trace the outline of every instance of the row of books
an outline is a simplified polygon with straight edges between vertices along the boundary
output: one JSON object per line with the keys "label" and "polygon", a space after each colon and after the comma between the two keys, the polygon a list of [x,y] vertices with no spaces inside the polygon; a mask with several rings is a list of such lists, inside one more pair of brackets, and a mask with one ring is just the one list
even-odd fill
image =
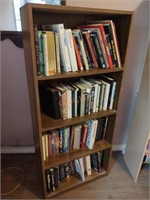
{"label": "row of books", "polygon": [[91,175],[92,173],[92,168],[96,171],[101,173],[102,167],[103,152],[101,151],[102,152],[97,152],[93,154],[89,155],[86,156],[75,160],[65,164],[61,164],[61,165],[51,168],[45,171],[46,179],[47,192],[52,192],[56,191],[61,183],[62,182],[69,178],[71,175],[78,174],[81,180],[84,181],[86,180],[86,175]]}
{"label": "row of books", "polygon": [[102,21],[89,22],[87,25],[80,26],[73,30],[65,28],[63,23],[57,24],[44,25],[40,25],[34,24],[35,51],[36,53],[37,75],[45,75],[47,76],[64,71],[66,72],[82,70],[88,70],[92,68],[112,68],[116,67],[119,68],[121,67],[121,63],[115,26],[112,20],[106,20]]}
{"label": "row of books", "polygon": [[88,149],[93,149],[94,144],[98,141],[103,140],[106,138],[106,134],[108,122],[109,117],[105,117],[97,119],[93,120],[90,120],[81,124],[78,124],[67,127],[61,128],[46,132],[46,134],[42,135],[42,141],[43,159],[44,161],[48,159],[50,156],[54,156],[59,153],[68,152],[73,149],[83,149],[86,147],[90,148]]}
{"label": "row of books", "polygon": [[79,116],[81,117],[88,114],[97,112],[101,110],[113,109],[116,88],[117,82],[112,78],[104,75],[99,78],[91,78],[85,79],[81,78],[80,80],[76,82],[64,83],[54,83],[50,85],[42,85],[40,88],[40,95],[41,111],[46,114],[56,119],[62,118],[63,119],[69,119],[73,117]]}

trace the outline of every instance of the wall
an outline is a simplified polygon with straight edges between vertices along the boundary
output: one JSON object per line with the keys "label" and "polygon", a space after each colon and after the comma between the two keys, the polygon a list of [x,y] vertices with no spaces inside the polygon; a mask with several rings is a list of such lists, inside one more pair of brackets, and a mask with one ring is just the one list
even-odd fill
{"label": "wall", "polygon": [[0,0],[0,30],[16,30],[15,17],[13,7],[13,0]]}
{"label": "wall", "polygon": [[[32,145],[33,143],[30,111],[29,107],[29,103],[27,85],[25,74],[25,68],[23,50],[16,47],[12,49],[12,43],[9,41],[5,41],[1,43],[2,50],[2,119],[2,146],[15,145]],[[131,1],[124,0],[120,1],[116,0],[104,0],[106,1],[98,0],[79,0],[68,0],[67,5],[83,6],[92,7],[96,7],[126,10],[134,10],[135,14],[133,24],[133,28],[129,45],[129,51],[127,57],[127,69],[125,73],[125,80],[123,84],[123,89],[121,97],[121,102],[120,108],[119,117],[116,129],[115,142],[116,145],[121,145],[126,144],[128,128],[130,123],[130,119],[132,115],[132,110],[134,106],[134,101],[136,97],[138,90],[138,85],[142,72],[149,32],[148,27],[148,10],[149,6],[147,1],[143,1],[139,0],[130,2]],[[13,19],[12,4],[11,0],[4,1],[0,1],[0,6],[3,6],[3,17],[0,18],[3,19],[3,30],[14,30],[10,23],[8,28],[7,26],[8,24],[5,17],[7,12],[10,14],[9,19]],[[7,2],[7,7],[2,3]]]}
{"label": "wall", "polygon": [[17,146],[24,145],[33,145],[32,129],[31,122],[31,115],[29,105],[29,99],[27,86],[27,82],[25,68],[24,52],[23,49],[16,47],[13,42],[7,39],[0,43],[1,47],[1,75],[2,73],[1,80],[1,116],[2,114],[1,123],[1,142],[2,146],[9,146],[13,145]]}
{"label": "wall", "polygon": [[137,0],[121,0],[123,1],[117,0],[104,0],[106,1],[98,0],[87,1],[85,0],[80,1],[78,0],[66,0],[67,5],[98,8],[110,9],[125,10],[134,11],[133,28],[131,33],[131,37],[129,43],[129,50],[127,55],[126,70],[124,76],[123,88],[120,99],[120,107],[116,127],[116,131],[115,136],[114,143],[119,145],[126,144],[131,119],[135,102],[139,88],[139,85],[143,69],[149,37],[149,1]]}

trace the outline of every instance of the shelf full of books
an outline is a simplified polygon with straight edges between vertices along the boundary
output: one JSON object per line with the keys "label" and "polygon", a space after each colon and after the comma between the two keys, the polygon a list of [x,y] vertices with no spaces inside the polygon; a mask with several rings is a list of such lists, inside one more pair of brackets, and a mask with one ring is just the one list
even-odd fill
{"label": "shelf full of books", "polygon": [[35,146],[38,157],[38,162],[40,170],[41,182],[45,198],[50,198],[60,193],[108,174],[110,170],[110,161],[117,116],[119,99],[124,71],[128,40],[132,16],[132,12],[111,10],[85,8],[64,6],[59,6],[32,4],[26,4],[21,9],[21,15],[26,66],[32,119],[33,131]]}
{"label": "shelf full of books", "polygon": [[103,176],[107,174],[106,170],[103,167],[103,159],[105,152],[106,151],[99,151],[87,156],[81,157],[70,162],[64,163],[60,165],[53,167],[50,168],[45,171],[45,175],[47,192],[48,196],[52,196],[57,194],[57,190],[59,193],[63,192],[65,190],[69,190],[69,189],[78,185],[84,182],[88,182],[92,179],[95,179],[101,176]]}
{"label": "shelf full of books", "polygon": [[103,20],[99,21],[88,22],[87,25],[82,25],[72,30],[65,27],[63,23],[57,24],[46,24],[40,25],[34,24],[34,28],[35,50],[36,54],[37,74],[39,76],[48,76],[58,74],[62,72],[77,72],[89,70],[93,69],[121,69],[121,62],[117,37],[115,25],[112,20]]}

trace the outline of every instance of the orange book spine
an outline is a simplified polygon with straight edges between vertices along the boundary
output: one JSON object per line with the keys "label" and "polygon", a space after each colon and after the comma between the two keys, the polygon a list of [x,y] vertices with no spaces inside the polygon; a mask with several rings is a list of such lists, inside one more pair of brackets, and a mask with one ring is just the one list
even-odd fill
{"label": "orange book spine", "polygon": [[75,39],[74,35],[71,37],[73,37],[73,41],[75,52],[77,62],[78,70],[83,70],[83,67],[82,62],[80,57],[80,53],[79,53]]}

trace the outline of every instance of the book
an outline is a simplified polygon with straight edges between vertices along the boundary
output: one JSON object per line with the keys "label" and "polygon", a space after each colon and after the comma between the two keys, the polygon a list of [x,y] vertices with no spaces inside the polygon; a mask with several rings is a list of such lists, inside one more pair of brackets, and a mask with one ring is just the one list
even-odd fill
{"label": "book", "polygon": [[85,179],[83,167],[83,162],[80,158],[80,162],[79,159],[76,159],[75,162],[75,167],[77,174],[78,172],[80,176],[82,181],[85,181]]}
{"label": "book", "polygon": [[41,86],[39,87],[40,99],[40,103],[42,112],[43,112],[48,115],[56,119],[59,119],[60,117],[60,110],[59,101],[60,103],[59,96],[59,90],[53,87],[48,85],[43,85],[45,86]]}
{"label": "book", "polygon": [[102,153],[101,152],[97,152],[93,154],[91,154],[91,165],[93,169],[94,167],[94,170],[97,170],[95,171],[100,172],[101,166],[102,157]]}
{"label": "book", "polygon": [[56,73],[56,56],[55,45],[54,32],[52,31],[44,31],[42,32],[43,40],[43,50],[44,54],[43,52],[44,57],[45,75],[47,76],[52,75]]}
{"label": "book", "polygon": [[93,149],[93,148],[95,141],[96,133],[98,122],[98,120],[94,119],[96,120],[91,120],[87,121],[88,127],[89,127],[88,130],[87,140],[86,141],[86,145],[89,149]]}
{"label": "book", "polygon": [[91,160],[90,155],[86,156],[85,157],[85,170],[87,175],[91,175],[92,171],[91,173]]}
{"label": "book", "polygon": [[44,66],[45,68],[44,63],[43,46],[42,33],[42,31],[40,30],[38,30],[38,35],[39,49],[39,57],[40,71],[41,75],[44,75]]}
{"label": "book", "polygon": [[87,30],[83,31],[82,29],[82,33],[84,40],[85,43],[89,52],[90,57],[91,57],[93,68],[98,68],[99,67],[98,64],[94,50],[92,44],[90,34],[90,30]]}
{"label": "book", "polygon": [[105,85],[105,89],[104,93],[103,102],[102,108],[103,110],[107,110],[108,108],[109,95],[110,91],[110,83],[107,82],[103,80],[100,81]]}
{"label": "book", "polygon": [[52,192],[51,183],[51,178],[49,169],[47,170],[45,170],[46,182],[47,192]]}
{"label": "book", "polygon": [[[104,26],[104,28],[108,34],[108,31],[111,39],[111,43],[113,51],[115,62],[115,67],[121,68],[121,61],[119,48],[117,35],[116,30],[115,24],[114,24],[113,20],[101,20],[100,23],[102,23]],[[97,23],[96,20],[95,23]]]}
{"label": "book", "polygon": [[78,115],[81,117],[85,115],[85,99],[86,89],[82,83],[83,82],[79,81],[74,83],[79,89],[78,98],[79,102],[78,107]]}
{"label": "book", "polygon": [[108,109],[113,109],[113,107],[115,96],[116,89],[117,83],[113,78],[103,75],[102,78],[104,80],[110,84],[110,90],[108,100]]}
{"label": "book", "polygon": [[57,83],[53,83],[52,86],[57,89],[58,89],[59,93],[59,99],[60,113],[60,117],[65,120],[65,118],[66,120],[68,115],[67,112],[67,94],[66,89],[65,89],[58,84]]}
{"label": "book", "polygon": [[59,179],[61,182],[65,180],[65,166],[66,165],[62,164],[60,165],[59,166]]}
{"label": "book", "polygon": [[81,148],[85,148],[86,146],[86,142],[88,131],[88,125],[84,122],[83,124],[82,122],[81,136],[81,142],[80,146]]}
{"label": "book", "polygon": [[55,42],[55,49],[56,53],[55,51],[56,55],[56,69],[57,73],[60,73],[61,71],[60,57],[60,48],[58,34],[57,32],[54,32]]}
{"label": "book", "polygon": [[80,57],[81,56],[82,56],[84,67],[87,71],[89,68],[88,62],[85,49],[84,44],[84,43],[81,31],[80,29],[73,29],[72,32],[73,33],[76,38],[77,36],[78,43],[79,41],[79,46],[81,53]]}
{"label": "book", "polygon": [[65,29],[65,33],[67,45],[68,49],[69,55],[71,66],[72,71],[75,72],[73,71],[78,71],[77,63],[76,58],[74,46],[73,42],[72,33],[71,29]]}
{"label": "book", "polygon": [[97,32],[92,31],[90,35],[91,35],[91,38],[93,42],[93,46],[94,46],[97,57],[98,65],[99,63],[100,68],[106,68],[106,66],[102,51],[98,38]]}
{"label": "book", "polygon": [[62,23],[58,24],[46,25],[42,25],[42,28],[47,30],[51,30],[58,33],[59,43],[60,44],[61,64],[63,67],[63,71],[67,72],[71,71],[71,66],[70,62],[68,49],[66,40],[64,28],[64,24]]}
{"label": "book", "polygon": [[78,70],[83,70],[83,65],[80,55],[79,46],[76,39],[74,35],[72,35],[73,39],[73,41],[75,52],[77,62]]}
{"label": "book", "polygon": [[83,29],[87,28],[85,29],[92,28],[99,28],[99,29],[101,33],[102,38],[102,42],[103,42],[107,58],[109,64],[109,68],[112,68],[113,67],[113,63],[111,58],[109,50],[108,45],[106,38],[105,32],[104,29],[103,24],[99,23],[95,24],[96,23],[93,24],[92,22],[88,22],[89,24],[81,26],[79,26]]}
{"label": "book", "polygon": [[81,124],[77,124],[79,125],[75,125],[75,131],[74,136],[73,149],[80,149],[81,133],[81,128],[82,128]]}
{"label": "book", "polygon": [[39,77],[41,74],[40,65],[39,50],[39,46],[38,31],[38,26],[39,25],[35,24],[33,26],[34,33],[34,37],[35,49],[36,60],[37,74]]}

